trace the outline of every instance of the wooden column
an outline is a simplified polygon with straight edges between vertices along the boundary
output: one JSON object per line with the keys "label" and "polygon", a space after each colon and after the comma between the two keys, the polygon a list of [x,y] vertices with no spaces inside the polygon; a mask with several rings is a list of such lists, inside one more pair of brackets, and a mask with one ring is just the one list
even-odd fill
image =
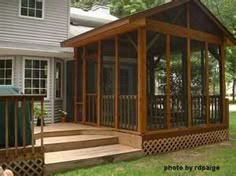
{"label": "wooden column", "polygon": [[205,115],[206,113],[206,121],[207,127],[210,123],[210,104],[209,89],[209,63],[208,48],[208,44],[209,43],[205,42],[205,96],[206,110]]}
{"label": "wooden column", "polygon": [[40,116],[41,120],[41,136],[40,134],[41,138],[41,153],[44,154],[44,133],[43,129],[44,121],[44,99],[42,98],[40,102],[41,106],[41,118]]}
{"label": "wooden column", "polygon": [[97,56],[97,126],[100,126],[101,118],[101,85],[102,87],[101,82],[101,41],[98,41]]}
{"label": "wooden column", "polygon": [[6,154],[6,158],[10,157],[9,156],[9,103],[8,98],[6,98],[5,103],[5,144]]}
{"label": "wooden column", "polygon": [[119,127],[119,36],[116,36],[115,39],[115,120],[114,118],[115,122],[115,128],[118,129]]}
{"label": "wooden column", "polygon": [[83,104],[82,113],[82,123],[85,123],[86,119],[86,49],[84,45],[83,50],[83,62],[82,75],[83,73],[82,78],[82,83],[83,81],[82,86],[83,84],[82,89]]}
{"label": "wooden column", "polygon": [[226,112],[225,103],[225,89],[226,91],[225,84],[225,47],[223,43],[220,47],[220,85],[221,101],[221,107],[222,123],[226,124],[227,122]]}
{"label": "wooden column", "polygon": [[78,110],[77,102],[78,94],[78,48],[74,48],[74,58],[75,62],[74,67],[74,75],[75,73],[74,80],[75,78],[74,83],[74,120],[75,124],[77,122]]}
{"label": "wooden column", "polygon": [[171,101],[169,100],[171,99],[170,94],[171,93],[170,88],[171,71],[170,60],[170,35],[168,35],[170,34],[166,35],[166,119],[167,129],[170,129],[171,127],[171,117],[170,110],[171,112],[170,105]]}
{"label": "wooden column", "polygon": [[188,107],[187,111],[188,121],[188,126],[189,128],[192,127],[192,103],[191,86],[191,39],[189,38],[187,38],[187,53],[186,66],[187,78],[186,82],[187,80],[187,89],[186,87],[187,95],[187,109]]}
{"label": "wooden column", "polygon": [[[187,108],[188,124],[189,129],[192,125],[192,103],[191,86],[191,40],[189,36],[187,39],[187,56],[186,63],[187,79],[187,88],[186,86],[187,94]],[[190,10],[189,3],[188,2],[186,8],[187,8],[186,12],[187,20],[186,18],[187,25],[187,29],[190,30]]]}
{"label": "wooden column", "polygon": [[147,121],[147,62],[146,43],[146,29],[144,28],[139,28],[138,31],[138,132],[142,134],[145,133]]}

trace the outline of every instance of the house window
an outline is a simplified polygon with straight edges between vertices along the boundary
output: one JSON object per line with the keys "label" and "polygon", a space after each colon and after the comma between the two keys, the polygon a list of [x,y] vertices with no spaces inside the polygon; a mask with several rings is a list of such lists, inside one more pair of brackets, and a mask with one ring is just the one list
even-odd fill
{"label": "house window", "polygon": [[60,62],[56,62],[56,67],[55,71],[56,69],[55,78],[56,94],[56,98],[62,98],[62,63]]}
{"label": "house window", "polygon": [[39,18],[43,18],[43,0],[21,0],[20,7],[20,14],[21,16],[25,16]]}
{"label": "house window", "polygon": [[32,94],[39,95],[43,95],[47,94],[48,75],[48,61],[44,60],[32,60],[26,59],[25,62],[25,67],[24,90],[25,94]]}
{"label": "house window", "polygon": [[11,85],[12,83],[12,60],[10,59],[0,59],[0,85]]}

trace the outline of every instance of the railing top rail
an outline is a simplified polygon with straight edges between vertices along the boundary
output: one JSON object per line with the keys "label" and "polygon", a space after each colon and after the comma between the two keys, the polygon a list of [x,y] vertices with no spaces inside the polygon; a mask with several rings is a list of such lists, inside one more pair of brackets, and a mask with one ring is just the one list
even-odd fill
{"label": "railing top rail", "polygon": [[0,95],[0,99],[5,99],[3,100],[8,99],[28,99],[33,100],[31,99],[38,100],[42,100],[47,96],[45,95],[9,95],[5,94],[7,95]]}

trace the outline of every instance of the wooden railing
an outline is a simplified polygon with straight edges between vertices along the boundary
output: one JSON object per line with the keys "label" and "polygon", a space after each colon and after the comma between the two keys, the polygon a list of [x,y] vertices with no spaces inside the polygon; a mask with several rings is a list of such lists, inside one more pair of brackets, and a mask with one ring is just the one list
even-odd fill
{"label": "wooden railing", "polygon": [[102,98],[102,104],[101,121],[101,125],[105,126],[114,127],[114,95],[103,95]]}
{"label": "wooden railing", "polygon": [[148,114],[148,119],[147,126],[149,130],[155,129],[159,129],[166,128],[166,112],[165,114],[166,106],[166,97],[165,95],[162,95],[158,96],[150,96],[148,99],[149,103]]}
{"label": "wooden railing", "polygon": [[[147,126],[148,130],[154,130],[166,128],[166,96],[164,95],[157,95],[153,96],[148,97],[148,117]],[[171,101],[170,108],[171,126],[172,128],[179,127],[187,127],[187,115],[184,104],[183,100],[177,96],[171,96],[170,103]],[[192,123],[195,127],[195,125],[199,125],[206,124],[206,109],[205,96],[192,96]],[[217,123],[221,123],[222,121],[221,104],[221,100],[220,96],[216,95],[217,96],[211,96],[209,97],[210,107],[210,123],[212,124]]]}
{"label": "wooden railing", "polygon": [[195,126],[196,125],[201,125],[206,123],[206,105],[205,96],[193,96],[192,99],[192,118],[193,122],[191,123]]}
{"label": "wooden railing", "polygon": [[96,111],[97,107],[97,95],[95,94],[86,94],[86,122],[89,123],[96,124],[97,122],[97,116],[96,112],[98,111]]}
{"label": "wooden railing", "polygon": [[120,95],[119,98],[119,128],[124,129],[132,130],[136,130],[137,128],[137,96],[135,95]]}
{"label": "wooden railing", "polygon": [[210,123],[221,123],[222,121],[222,116],[223,112],[221,110],[221,97],[219,96],[210,96]]}
{"label": "wooden railing", "polygon": [[[44,152],[43,141],[43,119],[44,119],[43,115],[44,105],[43,107],[44,100],[44,96],[34,96],[16,95],[18,96],[10,95],[0,96],[0,102],[1,114],[0,119],[2,124],[0,124],[2,128],[1,134],[4,139],[0,139],[0,162],[3,162],[7,160],[15,159],[19,157],[24,157],[39,154],[43,156]],[[34,129],[34,102],[40,102],[41,110],[41,126],[40,139],[41,141],[39,146],[35,146]]]}

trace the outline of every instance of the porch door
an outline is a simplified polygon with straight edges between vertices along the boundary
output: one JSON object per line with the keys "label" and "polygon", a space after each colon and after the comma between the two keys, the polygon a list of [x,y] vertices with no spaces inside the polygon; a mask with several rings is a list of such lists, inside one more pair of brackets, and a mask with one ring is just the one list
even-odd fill
{"label": "porch door", "polygon": [[96,124],[97,122],[97,113],[96,115],[97,109],[97,71],[97,61],[94,59],[96,58],[87,58],[86,61],[86,115],[85,119],[87,123],[91,123]]}

